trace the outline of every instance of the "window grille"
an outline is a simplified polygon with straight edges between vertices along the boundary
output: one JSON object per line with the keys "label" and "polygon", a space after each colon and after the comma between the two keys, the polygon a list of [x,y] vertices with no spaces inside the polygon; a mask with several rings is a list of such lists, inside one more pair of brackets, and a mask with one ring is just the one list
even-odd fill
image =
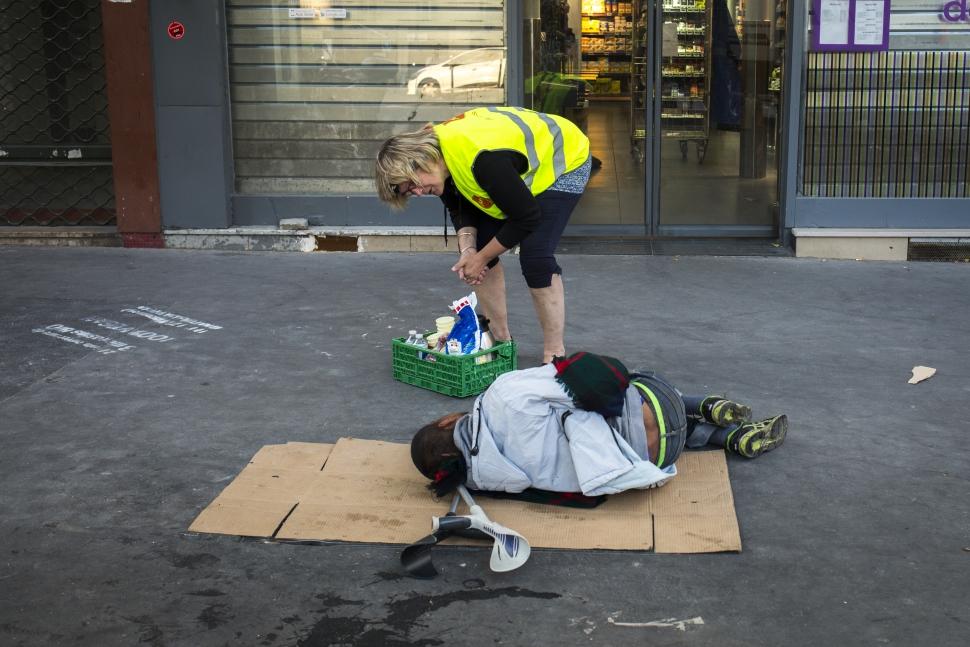
{"label": "window grille", "polygon": [[100,6],[99,0],[9,0],[0,7],[0,225],[102,225],[115,223],[115,215]]}

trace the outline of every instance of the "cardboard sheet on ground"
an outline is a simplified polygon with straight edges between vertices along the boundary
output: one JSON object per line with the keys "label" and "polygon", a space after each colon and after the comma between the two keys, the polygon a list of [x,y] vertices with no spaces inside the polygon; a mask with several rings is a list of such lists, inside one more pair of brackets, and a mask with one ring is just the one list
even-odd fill
{"label": "cardboard sheet on ground", "polygon": [[[412,466],[408,445],[343,437],[335,444],[292,443],[264,446],[250,463],[194,521],[189,531],[275,538],[281,540],[310,540],[408,544],[430,533],[432,516],[445,515],[449,501],[435,501],[425,487],[426,481]],[[650,550],[665,553],[691,553],[741,551],[741,542],[724,453],[720,451],[685,452],[677,462],[679,475],[660,488],[612,495],[604,505],[588,510],[476,497],[490,519],[521,532],[535,548]],[[476,543],[452,538],[449,543]]]}

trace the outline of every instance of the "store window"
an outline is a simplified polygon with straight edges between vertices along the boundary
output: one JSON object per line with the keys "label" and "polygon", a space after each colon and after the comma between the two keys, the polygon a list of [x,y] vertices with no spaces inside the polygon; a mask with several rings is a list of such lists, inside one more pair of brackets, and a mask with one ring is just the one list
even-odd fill
{"label": "store window", "polygon": [[580,35],[578,74],[588,86],[588,132],[594,157],[601,160],[570,223],[576,225],[617,225],[630,228],[643,227],[650,236],[774,236],[779,210],[778,169],[784,135],[780,118],[787,44],[787,0],[582,0],[572,20]]}
{"label": "store window", "polygon": [[[800,193],[812,197],[965,198],[970,196],[970,22],[950,21],[945,12],[946,0],[892,0],[888,50],[871,52],[831,51],[809,51],[806,56],[804,96],[804,125]],[[809,49],[813,38],[809,27]]]}
{"label": "store window", "polygon": [[229,66],[236,191],[247,194],[373,194],[373,159],[380,142],[396,133],[419,129],[428,122],[444,120],[473,106],[500,105],[506,103],[506,73],[505,4],[503,0],[478,0],[469,4],[445,0],[407,4],[376,0],[347,0],[339,3],[320,0],[227,0]]}
{"label": "store window", "polygon": [[581,55],[580,72],[587,78],[592,80],[592,94],[596,97],[628,97],[629,93],[632,51],[631,40],[634,2],[615,2],[604,0],[585,0],[581,5]]}

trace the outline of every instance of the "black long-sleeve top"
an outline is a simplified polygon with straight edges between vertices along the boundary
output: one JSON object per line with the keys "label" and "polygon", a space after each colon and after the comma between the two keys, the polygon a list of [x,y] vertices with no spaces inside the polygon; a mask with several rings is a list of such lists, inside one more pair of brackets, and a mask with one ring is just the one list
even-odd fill
{"label": "black long-sleeve top", "polygon": [[[495,237],[505,248],[512,248],[537,228],[541,214],[539,204],[520,176],[529,168],[526,156],[514,151],[484,151],[478,155],[472,167],[472,172],[476,181],[487,193],[489,197],[507,218]],[[491,217],[463,196],[458,190],[451,177],[446,180],[441,199],[447,208],[456,231],[466,226],[475,226],[480,217]]]}

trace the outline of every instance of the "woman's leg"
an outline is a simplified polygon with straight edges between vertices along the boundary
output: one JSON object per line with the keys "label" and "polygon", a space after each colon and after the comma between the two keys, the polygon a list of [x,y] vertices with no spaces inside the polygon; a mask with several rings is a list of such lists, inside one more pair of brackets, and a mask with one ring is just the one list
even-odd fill
{"label": "woman's leg", "polygon": [[548,190],[536,197],[543,214],[539,227],[520,243],[520,259],[521,269],[531,293],[535,310],[543,333],[543,361],[548,362],[555,356],[564,355],[565,303],[563,282],[561,277],[562,269],[557,263],[554,253],[569,218],[581,195]]}
{"label": "woman's leg", "polygon": [[543,288],[530,288],[533,303],[543,334],[543,363],[548,363],[556,356],[565,356],[564,339],[565,317],[564,290],[561,274],[552,274],[550,281],[550,286]]}
{"label": "woman's leg", "polygon": [[478,313],[484,315],[489,321],[489,329],[495,341],[503,341],[511,339],[508,323],[505,276],[502,262],[498,262],[486,272],[483,282],[474,288],[478,301]]}

